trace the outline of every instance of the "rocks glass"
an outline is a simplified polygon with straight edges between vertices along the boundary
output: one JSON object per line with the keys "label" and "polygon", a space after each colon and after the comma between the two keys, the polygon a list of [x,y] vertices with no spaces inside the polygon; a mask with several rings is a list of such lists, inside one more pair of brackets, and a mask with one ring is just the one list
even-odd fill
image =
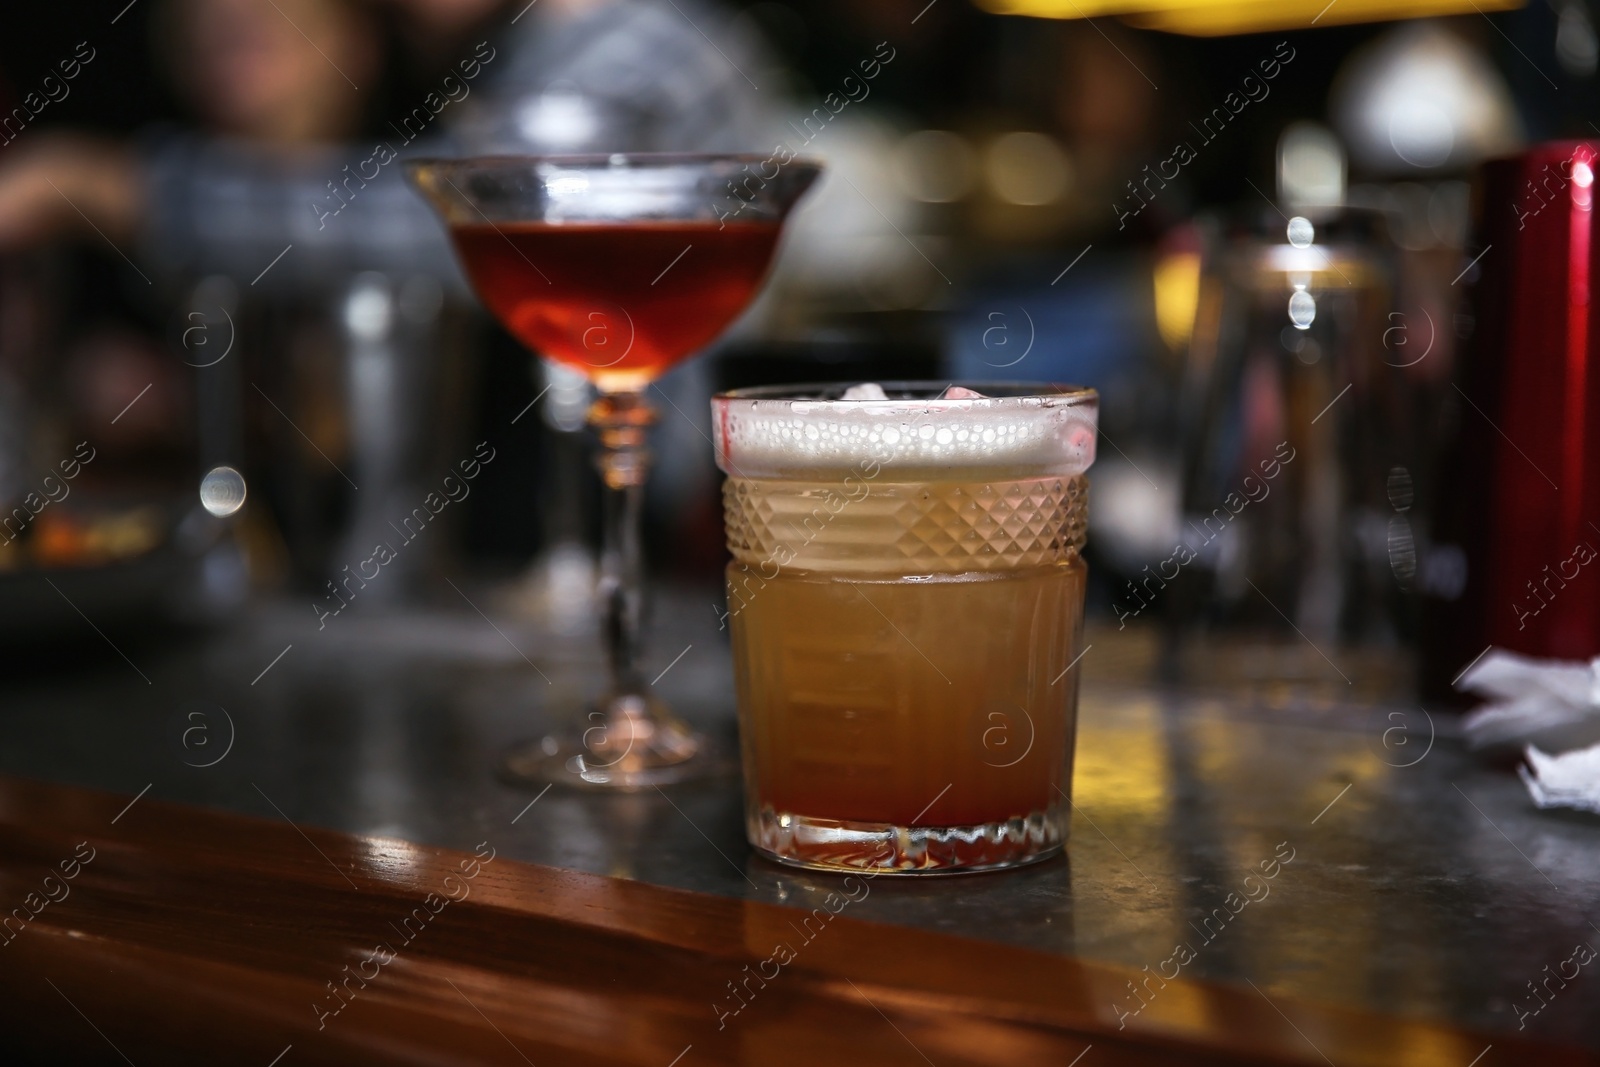
{"label": "rocks glass", "polygon": [[906,383],[884,386],[775,387],[733,391],[713,399],[717,462],[728,477],[723,491],[730,562],[725,625],[731,626],[750,843],[771,860],[814,868],[897,872],[995,869],[1047,858],[1062,849],[1070,821],[1070,785],[1086,569],[1080,554],[1086,529],[1087,470],[1096,450],[1097,395],[1089,388]]}

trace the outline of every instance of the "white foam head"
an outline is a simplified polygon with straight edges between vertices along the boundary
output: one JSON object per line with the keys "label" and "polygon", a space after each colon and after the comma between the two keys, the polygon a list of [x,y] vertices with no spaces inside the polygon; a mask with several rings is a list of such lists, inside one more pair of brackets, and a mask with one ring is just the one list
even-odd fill
{"label": "white foam head", "polygon": [[943,384],[907,383],[880,388],[873,386],[776,387],[735,391],[712,399],[717,466],[734,477],[798,477],[844,473],[877,465],[910,478],[1050,477],[1082,473],[1094,461],[1098,397],[1092,389],[1036,385],[974,386],[978,395],[947,396]]}

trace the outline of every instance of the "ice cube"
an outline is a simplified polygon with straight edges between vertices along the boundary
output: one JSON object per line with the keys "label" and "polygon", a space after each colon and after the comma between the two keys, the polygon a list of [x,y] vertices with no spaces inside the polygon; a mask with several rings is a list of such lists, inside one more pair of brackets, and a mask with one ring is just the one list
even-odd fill
{"label": "ice cube", "polygon": [[957,385],[951,385],[944,390],[938,399],[977,399],[984,398],[983,394],[971,389]]}
{"label": "ice cube", "polygon": [[846,389],[840,399],[847,401],[881,401],[889,399],[880,384],[870,382],[854,385]]}

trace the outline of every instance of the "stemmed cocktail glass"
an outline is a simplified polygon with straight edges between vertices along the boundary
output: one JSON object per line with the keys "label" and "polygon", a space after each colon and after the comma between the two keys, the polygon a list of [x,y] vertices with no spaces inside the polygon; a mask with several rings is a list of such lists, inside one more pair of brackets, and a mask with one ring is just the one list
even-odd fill
{"label": "stemmed cocktail glass", "polygon": [[602,567],[602,628],[609,658],[609,687],[574,730],[511,751],[502,769],[515,779],[629,790],[695,776],[708,762],[705,743],[654,696],[638,665],[643,608],[642,503],[649,463],[647,432],[657,415],[644,392],[658,376],[711,342],[744,310],[761,286],[777,245],[783,220],[820,171],[813,161],[756,156],[618,155],[496,157],[409,161],[407,173],[448,226],[459,258],[479,296],[510,333],[539,354],[584,373],[599,390],[588,416],[600,439],[598,463],[606,488]]}

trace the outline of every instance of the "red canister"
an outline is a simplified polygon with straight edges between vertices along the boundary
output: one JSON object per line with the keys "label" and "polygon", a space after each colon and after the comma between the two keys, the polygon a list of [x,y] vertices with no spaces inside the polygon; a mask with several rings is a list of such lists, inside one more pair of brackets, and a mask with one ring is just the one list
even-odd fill
{"label": "red canister", "polygon": [[1490,645],[1538,656],[1586,659],[1600,654],[1600,378],[1593,290],[1600,273],[1595,236],[1596,142],[1553,142],[1483,166],[1474,190],[1474,262],[1460,282],[1469,287],[1456,327],[1467,337],[1454,393],[1454,433],[1448,442],[1432,552],[1457,553],[1465,561],[1464,582],[1432,593],[1425,610],[1424,677],[1428,690],[1441,695],[1459,671]]}

